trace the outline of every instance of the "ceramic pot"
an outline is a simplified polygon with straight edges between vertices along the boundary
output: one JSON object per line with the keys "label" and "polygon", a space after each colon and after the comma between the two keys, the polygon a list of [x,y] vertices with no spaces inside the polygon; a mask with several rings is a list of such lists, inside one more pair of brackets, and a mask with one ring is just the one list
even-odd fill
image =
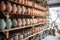
{"label": "ceramic pot", "polygon": [[8,29],[12,27],[12,23],[11,19],[7,18],[9,19],[6,19],[6,28]]}
{"label": "ceramic pot", "polygon": [[23,1],[21,0],[17,0],[18,3],[21,3]]}
{"label": "ceramic pot", "polygon": [[12,12],[14,15],[17,11],[17,9],[16,4],[13,4],[12,7]]}
{"label": "ceramic pot", "polygon": [[6,6],[4,2],[5,1],[1,1],[0,6],[0,11],[5,11],[6,10]]}
{"label": "ceramic pot", "polygon": [[22,7],[22,14],[25,14],[27,10],[26,9],[23,5]]}
{"label": "ceramic pot", "polygon": [[22,10],[21,6],[19,4],[17,7],[17,13],[20,14],[21,14]]}
{"label": "ceramic pot", "polygon": [[10,13],[12,11],[12,7],[11,3],[7,2],[6,5],[6,11]]}
{"label": "ceramic pot", "polygon": [[1,30],[5,29],[6,25],[5,21],[3,20],[5,19],[0,19],[0,28]]}
{"label": "ceramic pot", "polygon": [[30,24],[33,24],[34,23],[32,18],[31,20],[30,18]]}
{"label": "ceramic pot", "polygon": [[22,20],[20,19],[18,19],[17,23],[18,27],[22,26]]}
{"label": "ceramic pot", "polygon": [[25,26],[26,24],[26,20],[24,19],[22,19],[22,25]]}
{"label": "ceramic pot", "polygon": [[30,20],[28,19],[26,19],[26,24],[29,25],[30,24]]}
{"label": "ceramic pot", "polygon": [[17,25],[17,21],[18,20],[14,19],[12,21],[12,27],[16,27]]}
{"label": "ceramic pot", "polygon": [[18,40],[18,34],[15,34],[13,38],[14,40]]}
{"label": "ceramic pot", "polygon": [[23,40],[23,34],[20,34],[19,36],[19,40]]}

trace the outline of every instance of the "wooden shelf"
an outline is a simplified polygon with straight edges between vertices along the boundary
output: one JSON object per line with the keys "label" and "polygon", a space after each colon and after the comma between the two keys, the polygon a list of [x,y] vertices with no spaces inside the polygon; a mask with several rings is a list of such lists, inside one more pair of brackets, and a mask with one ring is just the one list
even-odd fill
{"label": "wooden shelf", "polygon": [[35,24],[26,26],[19,27],[7,29],[0,31],[1,32],[5,32],[17,30],[26,28],[34,26],[41,24],[46,24],[44,23],[39,23]]}
{"label": "wooden shelf", "polygon": [[34,33],[34,34],[27,37],[24,39],[27,39],[36,35],[48,29],[49,29],[51,28],[48,28],[44,29],[36,33]]}

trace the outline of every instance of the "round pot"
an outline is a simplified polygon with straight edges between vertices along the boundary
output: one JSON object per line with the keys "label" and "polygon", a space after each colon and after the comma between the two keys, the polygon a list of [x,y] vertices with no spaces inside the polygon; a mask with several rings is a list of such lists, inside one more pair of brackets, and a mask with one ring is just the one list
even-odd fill
{"label": "round pot", "polygon": [[7,18],[9,19],[6,19],[6,28],[8,29],[12,27],[12,23],[11,19]]}
{"label": "round pot", "polygon": [[0,28],[1,30],[5,29],[6,25],[5,21],[3,20],[5,19],[0,19]]}
{"label": "round pot", "polygon": [[6,6],[4,2],[5,1],[1,1],[0,6],[0,11],[5,11],[6,10]]}
{"label": "round pot", "polygon": [[14,19],[12,21],[12,27],[16,27],[17,25],[17,21],[18,20]]}
{"label": "round pot", "polygon": [[21,14],[22,10],[21,6],[19,4],[17,7],[17,13],[20,14]]}
{"label": "round pot", "polygon": [[20,19],[18,19],[17,23],[18,27],[22,26],[22,20]]}
{"label": "round pot", "polygon": [[11,3],[7,2],[6,5],[6,11],[10,13],[12,11],[12,7]]}
{"label": "round pot", "polygon": [[13,4],[12,7],[12,12],[14,15],[17,11],[17,9],[16,4]]}

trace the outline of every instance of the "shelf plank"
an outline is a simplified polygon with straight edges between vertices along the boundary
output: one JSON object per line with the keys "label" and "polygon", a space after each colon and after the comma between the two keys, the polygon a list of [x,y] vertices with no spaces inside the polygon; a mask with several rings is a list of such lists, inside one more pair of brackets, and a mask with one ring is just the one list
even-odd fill
{"label": "shelf plank", "polygon": [[26,39],[27,39],[36,35],[48,29],[49,29],[51,28],[47,28],[43,30],[33,34],[34,35],[31,35],[25,38]]}
{"label": "shelf plank", "polygon": [[0,32],[5,32],[17,30],[26,28],[34,26],[41,24],[46,24],[44,23],[36,23],[38,24],[27,25],[29,26],[24,26],[13,28],[3,30],[1,31],[0,29]]}

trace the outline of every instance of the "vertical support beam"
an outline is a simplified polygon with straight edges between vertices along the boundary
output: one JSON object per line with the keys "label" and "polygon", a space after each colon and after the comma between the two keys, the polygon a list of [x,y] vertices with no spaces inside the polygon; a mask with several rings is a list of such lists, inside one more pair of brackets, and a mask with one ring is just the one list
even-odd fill
{"label": "vertical support beam", "polygon": [[3,33],[7,34],[6,35],[6,39],[10,38],[9,37],[9,32],[8,31]]}

